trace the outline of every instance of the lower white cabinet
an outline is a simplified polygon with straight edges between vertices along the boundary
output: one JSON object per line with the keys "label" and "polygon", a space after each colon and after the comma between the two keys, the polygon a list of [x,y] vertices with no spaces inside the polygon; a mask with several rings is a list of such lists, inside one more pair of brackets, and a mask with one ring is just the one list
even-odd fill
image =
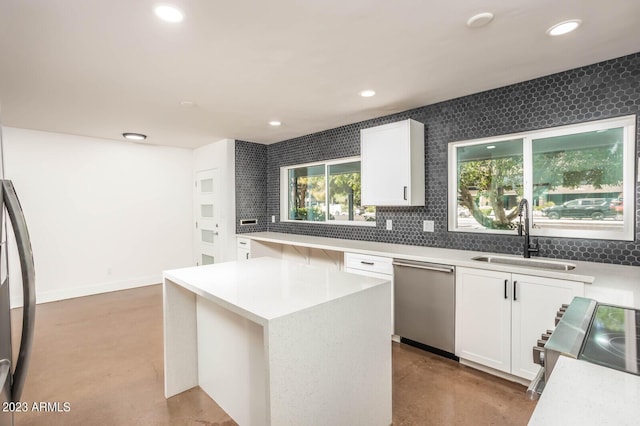
{"label": "lower white cabinet", "polygon": [[390,280],[391,284],[391,326],[392,334],[395,334],[394,321],[394,303],[393,296],[394,292],[393,283],[393,259],[385,257],[354,253],[344,252],[344,271],[360,275]]}
{"label": "lower white cabinet", "polygon": [[563,303],[570,303],[574,296],[584,296],[584,283],[578,282],[470,268],[458,267],[456,271],[456,355],[464,359],[510,374],[529,380],[533,379],[540,368],[532,359],[532,350],[541,334],[555,326],[554,321],[556,313]]}
{"label": "lower white cabinet", "polygon": [[237,237],[237,247],[236,251],[237,255],[236,259],[240,261],[247,260],[251,257],[251,240],[247,238],[243,238]]}

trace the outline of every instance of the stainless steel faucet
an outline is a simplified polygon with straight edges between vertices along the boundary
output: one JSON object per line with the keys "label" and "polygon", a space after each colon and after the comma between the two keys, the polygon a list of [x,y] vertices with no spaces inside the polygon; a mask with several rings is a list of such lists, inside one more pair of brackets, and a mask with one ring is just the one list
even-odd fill
{"label": "stainless steel faucet", "polygon": [[[537,243],[533,245],[530,243],[529,224],[529,205],[527,199],[523,198],[520,202],[518,206],[518,210],[519,222],[517,227],[519,237],[524,235],[524,239],[523,256],[526,258],[530,258],[532,253],[539,253],[539,247]],[[523,220],[523,210],[524,212],[524,223]]]}

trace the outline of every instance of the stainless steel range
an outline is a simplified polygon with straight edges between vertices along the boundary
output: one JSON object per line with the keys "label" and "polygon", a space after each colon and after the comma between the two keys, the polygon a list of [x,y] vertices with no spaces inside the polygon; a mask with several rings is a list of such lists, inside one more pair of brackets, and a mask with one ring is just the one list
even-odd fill
{"label": "stainless steel range", "polygon": [[561,308],[558,313],[556,329],[544,334],[533,351],[534,362],[544,366],[527,391],[529,398],[535,399],[542,391],[552,373],[559,356],[567,356],[640,376],[640,311],[636,309],[598,303],[591,299],[575,297],[570,305]]}
{"label": "stainless steel range", "polygon": [[634,309],[615,306],[598,304],[584,343],[578,358],[594,363],[626,372],[639,375],[640,360],[638,356],[640,352],[640,311]]}

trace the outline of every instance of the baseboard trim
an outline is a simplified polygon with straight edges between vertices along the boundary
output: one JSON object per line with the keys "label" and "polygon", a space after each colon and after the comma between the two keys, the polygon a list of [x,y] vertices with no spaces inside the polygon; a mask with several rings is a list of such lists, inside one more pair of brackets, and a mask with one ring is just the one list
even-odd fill
{"label": "baseboard trim", "polygon": [[[161,274],[153,275],[126,280],[108,282],[87,286],[70,288],[41,292],[36,291],[36,304],[48,303],[62,300],[93,295],[141,287],[157,284],[162,282],[162,278]],[[23,307],[23,301],[22,297],[11,297],[11,308]]]}
{"label": "baseboard trim", "polygon": [[517,376],[494,369],[466,359],[460,358],[459,363],[467,366],[484,372],[501,378],[527,386],[531,383],[531,381]]}

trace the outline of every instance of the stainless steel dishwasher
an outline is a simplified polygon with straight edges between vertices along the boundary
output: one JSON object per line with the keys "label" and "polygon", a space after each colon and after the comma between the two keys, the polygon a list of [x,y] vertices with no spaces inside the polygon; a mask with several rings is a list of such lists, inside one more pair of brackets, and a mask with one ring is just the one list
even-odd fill
{"label": "stainless steel dishwasher", "polygon": [[449,265],[394,259],[394,313],[395,333],[401,337],[401,341],[455,359],[454,351],[455,339],[455,267]]}

